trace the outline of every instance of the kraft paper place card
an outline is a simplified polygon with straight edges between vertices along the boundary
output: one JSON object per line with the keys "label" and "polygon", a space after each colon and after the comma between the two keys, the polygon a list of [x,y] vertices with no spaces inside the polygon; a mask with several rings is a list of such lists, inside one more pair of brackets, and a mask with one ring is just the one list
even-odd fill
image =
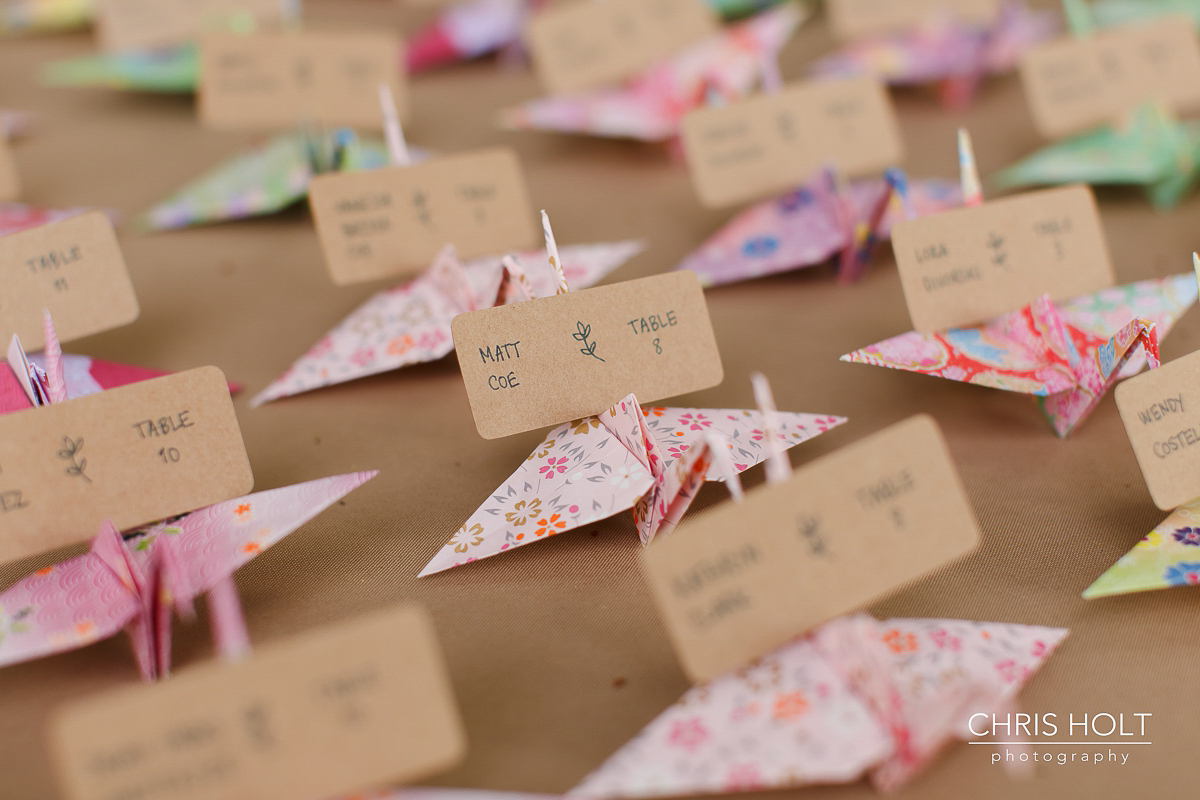
{"label": "kraft paper place card", "polygon": [[217,367],[205,367],[88,395],[57,404],[0,416],[0,548],[0,564],[92,538],[106,519],[126,530],[246,494],[253,488],[253,477],[225,377]]}
{"label": "kraft paper place card", "polygon": [[1046,293],[1056,302],[1111,287],[1115,279],[1095,200],[1089,186],[1070,186],[1023,194],[897,223],[892,232],[893,245],[906,301],[916,332],[927,333],[979,323],[1005,313],[1017,311]]}
{"label": "kraft paper place card", "polygon": [[939,17],[950,17],[965,22],[986,25],[997,17],[1002,0],[825,0],[831,26],[837,36],[845,41],[867,36],[900,31],[927,23]]}
{"label": "kraft paper place card", "polygon": [[873,173],[898,164],[903,159],[903,147],[896,114],[884,85],[874,77],[859,77],[847,79],[808,81],[788,86],[781,91],[754,96],[723,107],[702,108],[685,115],[682,125],[682,140],[696,192],[707,207],[721,207],[788,190],[809,182],[820,169],[831,165],[849,177]]}
{"label": "kraft paper place card", "polygon": [[378,31],[291,31],[254,34],[210,33],[200,39],[198,98],[199,119],[214,128],[251,130],[289,128],[304,124],[332,127],[344,126],[380,130],[384,127],[377,88],[382,84],[390,86],[402,119],[407,111],[407,88],[401,68],[401,42],[395,34]]}
{"label": "kraft paper place card", "polygon": [[638,73],[685,48],[720,32],[715,14],[703,0],[606,0],[555,5],[534,15],[526,27],[526,38],[540,81],[552,94],[564,94],[603,87]]}
{"label": "kraft paper place card", "polygon": [[484,438],[493,439],[599,414],[633,392],[642,404],[714,386],[723,380],[723,370],[701,285],[693,272],[682,271],[462,314],[452,320],[453,339],[477,428]]}
{"label": "kraft paper place card", "polygon": [[1200,350],[1120,383],[1114,392],[1121,418],[1155,504],[1161,510],[1171,510],[1200,498]]}
{"label": "kraft paper place card", "polygon": [[642,554],[644,570],[686,673],[696,681],[711,680],[768,653],[820,623],[850,611],[972,550],[979,541],[979,528],[936,421],[927,415],[915,416],[796,470],[787,482],[750,491],[743,503],[727,503],[684,520],[672,534],[655,540]]}
{"label": "kraft paper place card", "polygon": [[19,199],[21,192],[21,185],[15,160],[6,137],[0,134],[0,201],[13,201]]}
{"label": "kraft paper place card", "polygon": [[310,186],[309,201],[331,278],[336,284],[343,285],[391,276],[408,275],[426,268],[447,244],[455,245],[458,256],[466,260],[531,246],[537,235],[528,194],[516,154],[509,148],[493,148],[435,159],[408,166],[387,167],[374,170],[330,173],[315,176]]}
{"label": "kraft paper place card", "polygon": [[1176,112],[1200,108],[1200,46],[1191,17],[1175,13],[1147,23],[1131,24],[1100,31],[1087,37],[1062,39],[1032,48],[1021,61],[1020,73],[1038,131],[1047,138],[1057,138],[1108,123],[1118,123],[1125,114],[1146,103],[1161,103]]}
{"label": "kraft paper place card", "polygon": [[142,50],[181,45],[193,39],[206,29],[226,28],[240,19],[251,18],[258,26],[280,24],[285,18],[289,0],[98,0],[96,7],[96,24],[102,46],[108,50]]}
{"label": "kraft paper place card", "polygon": [[26,350],[39,350],[45,345],[43,309],[51,311],[61,341],[69,341],[127,324],[138,318],[139,306],[113,227],[107,216],[100,212],[89,213],[0,237],[0,342],[7,344],[15,333]]}
{"label": "kraft paper place card", "polygon": [[315,631],[256,650],[247,660],[236,663],[212,662],[182,672],[163,683],[127,687],[67,704],[53,718],[50,737],[61,786],[70,800],[175,800],[290,800],[340,797],[385,785],[418,781],[453,766],[465,755],[465,736],[431,620],[421,607],[406,606]]}

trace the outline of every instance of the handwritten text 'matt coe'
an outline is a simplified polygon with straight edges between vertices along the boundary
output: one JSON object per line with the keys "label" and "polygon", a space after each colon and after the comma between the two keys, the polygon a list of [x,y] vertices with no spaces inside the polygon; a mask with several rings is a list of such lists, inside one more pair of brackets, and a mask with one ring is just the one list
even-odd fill
{"label": "handwritten text 'matt coe'", "polygon": [[[500,344],[487,348],[479,348],[481,359],[485,364],[497,364],[520,358],[519,348],[520,340],[514,342]],[[505,374],[492,374],[488,379],[488,385],[494,391],[517,388],[520,384],[515,375],[515,370]]]}

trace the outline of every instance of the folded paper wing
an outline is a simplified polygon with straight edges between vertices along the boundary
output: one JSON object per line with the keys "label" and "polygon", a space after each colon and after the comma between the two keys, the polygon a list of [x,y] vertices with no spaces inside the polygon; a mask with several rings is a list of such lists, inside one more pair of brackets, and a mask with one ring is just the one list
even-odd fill
{"label": "folded paper wing", "polygon": [[[856,229],[867,224],[876,205],[891,188],[883,179],[853,182],[843,194],[852,219],[847,220],[825,187],[817,183],[753,206],[740,213],[676,268],[695,271],[704,285],[713,286],[746,280],[822,263],[843,251],[853,242]],[[909,184],[909,196],[917,215],[922,216],[961,205],[961,192],[955,183],[939,181],[917,181]],[[877,237],[888,239],[893,224],[903,218],[903,213],[892,203],[883,217]]]}
{"label": "folded paper wing", "polygon": [[1178,508],[1165,520],[1082,593],[1086,599],[1179,586],[1200,586],[1200,498]]}
{"label": "folded paper wing", "polygon": [[970,713],[1002,710],[1068,633],[1062,629],[938,619],[895,619],[883,622],[860,616],[838,619],[736,673],[693,688],[566,795],[570,798],[639,798],[724,793],[852,782],[869,773],[879,788],[896,789],[926,764],[951,739],[965,735]]}
{"label": "folded paper wing", "polygon": [[937,17],[911,30],[865,38],[816,62],[812,70],[820,76],[839,77],[870,74],[896,86],[943,82],[943,96],[949,106],[961,106],[971,100],[983,75],[1005,73],[1015,69],[1021,57],[1031,46],[1057,36],[1060,25],[1054,12],[1033,12],[1022,2],[1007,2],[991,27],[967,24],[947,16]]}
{"label": "folded paper wing", "polygon": [[[661,530],[670,529],[698,487],[691,458],[710,465],[701,451],[688,455],[690,449],[712,432],[727,439],[737,470],[743,471],[769,457],[761,415],[758,411],[653,407],[641,409],[632,395],[600,415],[557,427],[519,469],[477,510],[419,574],[425,576],[481,559],[636,508],[639,534],[644,542]],[[845,418],[780,412],[780,442],[789,448],[843,423]],[[716,468],[710,466],[705,476],[709,480],[721,479]]]}
{"label": "folded paper wing", "polygon": [[759,80],[764,59],[774,58],[808,14],[793,3],[763,13],[689,49],[633,79],[625,87],[536,99],[503,113],[500,122],[506,128],[535,129],[662,142],[676,135],[680,121],[687,112],[704,104],[708,90],[713,87],[729,97],[748,93]]}
{"label": "folded paper wing", "polygon": [[444,10],[426,27],[415,33],[407,42],[407,63],[409,72],[415,73],[482,56],[518,42],[526,15],[526,0],[469,0]]}
{"label": "folded paper wing", "polygon": [[184,94],[196,91],[199,71],[198,53],[194,44],[153,50],[103,53],[53,62],[47,65],[43,72],[43,82],[49,86],[83,88],[94,88]]}
{"label": "folded paper wing", "polygon": [[129,628],[142,675],[149,680],[169,672],[170,605],[188,608],[193,598],[226,580],[234,571],[378,473],[362,471],[263,492],[218,504],[143,530],[124,538],[107,524],[87,554],[38,571],[0,594],[0,667],[75,649]]}
{"label": "folded paper wing", "polygon": [[1196,276],[1187,274],[1126,285],[1080,297],[1056,307],[1045,297],[1022,310],[978,326],[931,334],[907,333],[843,356],[841,360],[906,370],[1036,396],[1060,436],[1066,436],[1090,413],[1110,386],[1119,378],[1128,377],[1145,367],[1148,356],[1157,366],[1158,342],[1197,299]]}
{"label": "folded paper wing", "polygon": [[1090,131],[1051,145],[994,175],[991,181],[1000,188],[1081,183],[1132,185],[1144,186],[1152,202],[1159,208],[1171,208],[1178,204],[1200,177],[1200,125],[1193,122],[1181,123],[1167,111],[1157,106],[1142,106],[1121,124]]}
{"label": "folded paper wing", "polygon": [[386,148],[381,143],[355,138],[346,134],[334,134],[313,138],[302,133],[278,136],[265,145],[220,166],[201,177],[143,215],[139,222],[147,228],[156,230],[171,229],[275,213],[305,199],[314,171],[314,157],[331,163],[324,164],[331,169],[372,169],[389,164]]}
{"label": "folded paper wing", "polygon": [[[454,350],[450,324],[454,316],[474,308],[492,307],[501,291],[505,270],[502,257],[472,261],[458,269],[471,289],[468,297],[444,272],[446,260],[453,254],[445,253],[419,278],[372,296],[295,363],[292,367],[251,401],[254,406],[285,397],[387,371],[443,358]],[[560,253],[565,274],[573,287],[585,288],[595,284],[645,248],[640,241],[621,242],[562,247]],[[521,255],[523,263],[546,267],[528,270],[525,276],[535,297],[553,295],[556,284],[544,251]]]}

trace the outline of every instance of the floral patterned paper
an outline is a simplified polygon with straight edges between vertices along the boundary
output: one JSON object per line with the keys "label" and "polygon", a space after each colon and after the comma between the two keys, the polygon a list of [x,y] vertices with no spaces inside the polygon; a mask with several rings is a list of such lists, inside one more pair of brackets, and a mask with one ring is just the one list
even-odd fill
{"label": "floral patterned paper", "polygon": [[688,112],[704,104],[708,89],[715,88],[728,96],[740,96],[750,91],[759,80],[764,59],[775,57],[809,12],[790,4],[763,13],[687,50],[631,80],[625,87],[549,97],[532,101],[503,113],[500,123],[507,128],[544,130],[653,141],[665,141],[675,136],[682,117]]}
{"label": "floral patterned paper", "polygon": [[1082,593],[1086,599],[1179,586],[1200,586],[1200,498],[1178,508],[1164,521]]}
{"label": "floral patterned paper", "polygon": [[[477,307],[490,307],[498,294],[504,270],[501,257],[472,261],[459,270],[470,287],[471,299],[463,299],[439,269],[439,261],[417,279],[376,294],[331,331],[284,374],[250,402],[255,406],[307,391],[442,358],[454,351],[450,324],[454,316],[470,309],[464,305],[469,301]],[[644,249],[639,241],[561,247],[562,267],[567,278],[575,289],[590,287]],[[528,268],[525,276],[535,297],[554,294],[557,284],[544,250],[519,256]]]}
{"label": "floral patterned paper", "polygon": [[889,84],[906,85],[942,82],[943,100],[953,108],[970,103],[984,75],[1006,73],[1015,69],[1024,53],[1033,46],[1057,36],[1060,25],[1055,12],[1031,12],[1024,3],[1010,0],[1003,7],[995,23],[989,27],[963,24],[949,17],[936,18],[909,31],[867,38],[817,62],[813,70],[819,75],[840,77],[865,74],[877,75]]}
{"label": "floral patterned paper", "polygon": [[[339,133],[314,138],[303,134],[292,134],[276,137],[264,146],[224,164],[200,178],[143,215],[140,223],[151,230],[171,229],[276,213],[304,199],[314,173],[313,152],[326,158],[340,145],[344,146],[341,169],[373,169],[389,164],[387,152],[382,143],[355,138]],[[410,154],[417,160],[429,157],[427,153],[410,149]]]}
{"label": "floral patterned paper", "polygon": [[[18,232],[83,214],[94,209],[86,208],[56,209],[43,209],[17,203],[0,203],[0,236]],[[110,219],[116,215],[109,213]]]}
{"label": "floral patterned paper", "polygon": [[230,576],[234,571],[378,473],[362,471],[258,493],[221,503],[136,532],[123,538],[109,525],[94,542],[91,552],[38,571],[0,594],[0,667],[79,648],[129,627],[140,669],[147,681],[169,672],[170,604],[186,607],[192,599]]}
{"label": "floral patterned paper", "polygon": [[569,793],[567,798],[642,798],[790,788],[823,783],[849,783],[869,773],[875,785],[885,790],[895,790],[928,764],[944,745],[964,732],[970,713],[1001,711],[1066,636],[1067,630],[1022,625],[930,619],[894,619],[882,622],[863,616],[837,619],[737,672],[694,687]]}
{"label": "floral patterned paper", "polygon": [[111,89],[183,94],[195,92],[199,71],[198,51],[194,43],[183,46],[144,51],[134,51],[94,54],[51,63],[45,66],[43,80],[47,85],[61,87]]}
{"label": "floral patterned paper", "polygon": [[[696,272],[706,287],[747,280],[822,263],[855,243],[855,230],[867,224],[872,210],[888,188],[884,180],[854,182],[845,194],[855,218],[844,222],[828,194],[815,186],[801,188],[747,209],[739,214],[676,268]],[[916,213],[922,216],[961,205],[961,192],[956,184],[939,181],[918,181],[910,184],[909,195]],[[893,224],[900,218],[894,205],[884,216],[879,235],[888,239]]]}
{"label": "floral patterned paper", "polygon": [[1196,277],[1192,273],[1126,285],[1079,297],[1058,307],[1045,298],[1016,313],[1005,315],[983,325],[931,334],[907,333],[843,356],[842,360],[911,371],[1036,396],[1059,436],[1067,436],[1092,411],[1109,387],[1119,378],[1129,377],[1144,368],[1148,359],[1157,367],[1157,343],[1197,299]]}
{"label": "floral patterned paper", "polygon": [[1143,186],[1156,208],[1167,209],[1175,207],[1200,179],[1200,124],[1179,122],[1165,109],[1153,105],[1141,107],[1120,124],[1081,134],[1051,145],[994,175],[993,182],[1000,188],[1082,183],[1136,185]]}
{"label": "floral patterned paper", "polygon": [[[635,517],[644,543],[679,517],[670,507],[681,495],[687,501],[696,484],[689,479],[690,470],[675,472],[677,461],[702,457],[688,451],[710,433],[725,437],[739,473],[770,456],[759,411],[653,407],[640,408],[632,395],[600,415],[559,426],[535,449],[522,466],[477,510],[420,573],[422,577],[525,545],[637,507]],[[780,412],[779,442],[789,448],[847,421],[840,417]],[[708,461],[707,480],[721,480],[718,468]],[[643,420],[634,416],[639,408]]]}

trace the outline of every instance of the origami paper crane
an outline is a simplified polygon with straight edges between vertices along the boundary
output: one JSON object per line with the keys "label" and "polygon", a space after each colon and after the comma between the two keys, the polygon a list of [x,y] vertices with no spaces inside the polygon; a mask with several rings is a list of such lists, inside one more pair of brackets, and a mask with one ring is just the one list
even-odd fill
{"label": "origami paper crane", "polygon": [[891,228],[903,211],[892,204],[894,186],[903,185],[910,205],[908,215],[925,215],[961,205],[961,195],[957,186],[945,181],[919,181],[908,185],[903,173],[894,169],[883,179],[856,181],[843,189],[828,170],[812,184],[751,207],[737,215],[676,268],[696,272],[704,286],[721,285],[819,264],[840,253],[839,274],[844,281],[859,277],[868,263],[875,244],[890,237]]}
{"label": "origami paper crane", "polygon": [[94,11],[94,0],[5,0],[0,6],[0,33],[33,33],[66,31],[84,27],[91,22]]}
{"label": "origami paper crane", "polygon": [[1158,366],[1158,342],[1197,299],[1196,277],[1190,273],[1112,288],[1076,298],[1057,307],[1045,296],[1021,310],[980,325],[930,334],[910,332],[842,356],[840,360],[901,369],[1035,396],[1060,437],[1066,436],[1090,414],[1116,379],[1133,376],[1147,365]]}
{"label": "origami paper crane", "polygon": [[809,12],[791,3],[750,18],[635,77],[624,87],[536,99],[501,114],[502,128],[535,129],[662,142],[675,136],[682,116],[704,103],[711,88],[730,98],[745,94],[758,82],[765,61],[772,61]]}
{"label": "origami paper crane", "polygon": [[710,434],[725,438],[738,473],[768,458],[779,447],[791,447],[845,423],[845,417],[777,412],[773,436],[768,434],[763,411],[653,407],[642,408],[631,394],[604,413],[556,427],[509,479],[477,510],[419,574],[425,576],[525,545],[632,509],[642,544],[673,528],[704,480],[721,480],[726,472],[712,462]]}
{"label": "origami paper crane", "polygon": [[920,85],[938,83],[944,105],[957,109],[969,105],[986,75],[1007,73],[1014,69],[1025,51],[1035,44],[1056,36],[1060,26],[1057,15],[1051,12],[1032,12],[1023,2],[1009,0],[991,26],[982,27],[945,16],[935,18],[909,31],[866,38],[816,62],[813,67],[815,74],[825,76],[875,75],[891,85]]}
{"label": "origami paper crane", "polygon": [[[462,61],[474,59],[495,52],[520,47],[523,28],[529,14],[544,4],[544,0],[469,0],[453,6],[442,12],[428,25],[409,38],[407,62],[409,72],[415,73]],[[710,5],[727,18],[740,17],[760,11],[774,4],[779,0],[710,0]]]}
{"label": "origami paper crane", "polygon": [[1173,208],[1195,185],[1200,176],[1200,123],[1178,121],[1170,111],[1150,104],[1138,109],[1122,122],[1074,136],[1045,148],[994,175],[991,182],[999,188],[1075,183],[1140,185],[1144,187],[1153,204],[1160,209]]}
{"label": "origami paper crane", "polygon": [[[553,294],[557,280],[549,266],[547,251],[522,254],[519,259],[490,257],[460,265],[452,247],[445,249],[426,272],[418,278],[372,296],[295,363],[290,369],[251,401],[252,406],[319,388],[446,357],[454,350],[450,322],[458,314],[522,298],[505,290],[510,270],[515,270],[523,282],[525,299]],[[640,241],[628,241],[563,247],[560,264],[570,285],[580,288],[591,287],[645,248]],[[544,269],[526,272],[519,263],[547,265]]]}
{"label": "origami paper crane", "polygon": [[[18,203],[0,203],[0,236],[2,236],[69,218],[93,210],[88,208],[54,209],[41,209]],[[116,215],[109,213],[110,219]]]}
{"label": "origami paper crane", "polygon": [[[361,139],[350,131],[344,130],[317,137],[306,133],[278,136],[265,145],[211,171],[143,215],[139,224],[151,230],[171,229],[275,213],[305,199],[312,176],[321,172],[378,168],[389,163],[387,150],[382,143]],[[414,152],[414,158],[425,158],[428,154]]]}
{"label": "origami paper crane", "polygon": [[0,667],[79,648],[128,629],[142,676],[146,681],[168,675],[170,667],[171,607],[186,618],[191,616],[193,599],[207,591],[217,649],[226,658],[236,658],[248,650],[248,641],[231,573],[378,473],[358,472],[261,492],[218,504],[122,536],[110,522],[102,528],[89,553],[38,571],[0,594]]}
{"label": "origami paper crane", "polygon": [[144,51],[126,51],[91,55],[49,63],[42,72],[45,85],[61,87],[113,89],[163,93],[191,93],[196,90],[199,72],[198,52],[194,43],[180,46]]}
{"label": "origami paper crane", "polygon": [[565,796],[571,798],[643,798],[790,788],[813,784],[853,782],[866,773],[880,790],[894,790],[907,782],[955,738],[967,738],[971,714],[1006,711],[1023,685],[1069,633],[1066,629],[941,619],[892,619],[882,622],[860,614],[833,621],[739,671],[693,688]]}
{"label": "origami paper crane", "polygon": [[1200,586],[1200,497],[1174,510],[1171,515],[1145,537],[1128,553],[1084,591],[1082,596],[1086,599],[1179,586]]}

